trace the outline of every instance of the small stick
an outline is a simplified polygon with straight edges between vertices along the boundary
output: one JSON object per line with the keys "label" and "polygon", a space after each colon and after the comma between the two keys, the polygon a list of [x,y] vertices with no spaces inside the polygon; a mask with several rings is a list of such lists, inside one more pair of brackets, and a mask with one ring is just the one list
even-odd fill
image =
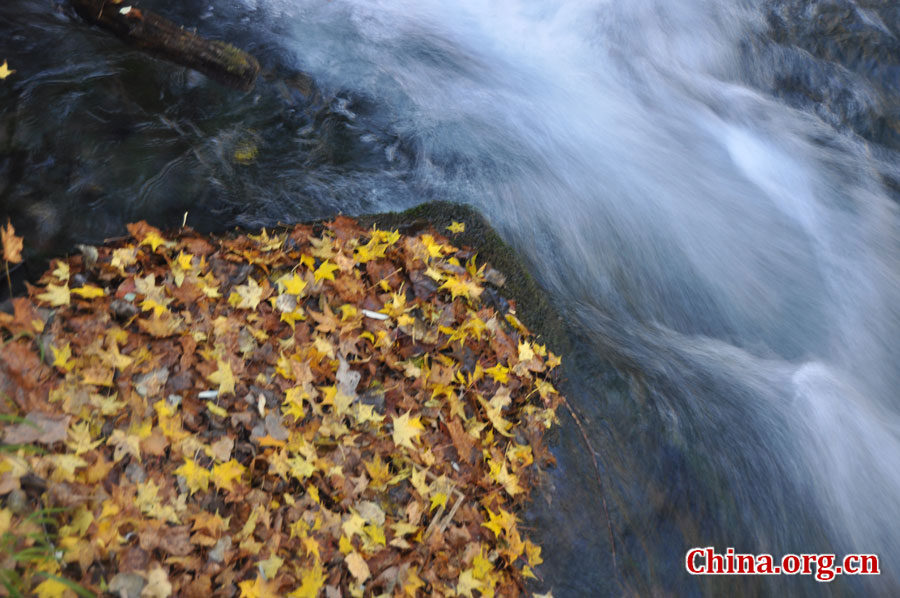
{"label": "small stick", "polygon": [[567,409],[575,422],[590,453],[594,468],[596,472],[596,477],[599,488],[610,540],[614,571],[618,580],[618,572],[615,541],[610,518],[600,469],[595,452],[589,440],[585,429],[577,413],[564,396],[560,395],[563,404]]}

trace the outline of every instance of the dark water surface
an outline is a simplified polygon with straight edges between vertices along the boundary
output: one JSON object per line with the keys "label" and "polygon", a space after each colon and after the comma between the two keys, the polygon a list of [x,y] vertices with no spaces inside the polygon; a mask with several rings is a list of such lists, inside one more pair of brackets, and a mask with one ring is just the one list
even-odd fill
{"label": "dark water surface", "polygon": [[[149,58],[69,16],[62,4],[41,0],[6,0],[0,7],[0,56],[18,71],[0,85],[0,216],[9,215],[37,258],[123,234],[123,223],[144,218],[161,225],[189,224],[206,231],[406,208],[426,200],[445,199],[476,205],[521,253],[571,325],[567,390],[598,452],[615,541],[615,567],[595,472],[576,427],[569,420],[558,435],[558,465],[526,517],[546,551],[538,589],[558,596],[900,596],[900,235],[897,201],[900,188],[900,9],[890,1],[694,0],[569,1],[529,0],[249,0],[213,3],[148,0],[141,5],[257,54],[268,74],[249,95],[226,90],[196,74]],[[826,585],[805,576],[694,578],[684,572],[684,552],[692,546],[734,547],[739,553],[878,553],[884,573],[878,578],[839,578]]]}

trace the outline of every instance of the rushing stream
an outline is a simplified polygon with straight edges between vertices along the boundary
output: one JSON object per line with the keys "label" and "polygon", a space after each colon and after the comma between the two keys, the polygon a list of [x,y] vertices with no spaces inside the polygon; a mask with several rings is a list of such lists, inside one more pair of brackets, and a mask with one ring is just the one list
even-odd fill
{"label": "rushing stream", "polygon": [[[576,428],[570,424],[558,440],[559,465],[527,517],[546,550],[538,590],[553,589],[555,597],[610,595],[900,595],[900,218],[897,200],[900,177],[900,10],[888,2],[589,0],[246,0],[211,5],[159,0],[142,4],[248,48],[272,71],[251,95],[225,91],[198,75],[145,58],[42,0],[6,0],[0,10],[0,57],[19,71],[0,85],[0,207],[48,252],[120,234],[122,223],[144,217],[164,224],[190,223],[205,230],[402,208],[435,198],[475,205],[524,256],[571,326],[576,349],[568,357],[569,392],[599,453],[615,541],[616,568],[594,471]],[[882,576],[817,582],[810,576],[697,578],[684,572],[685,550],[693,545],[749,553],[875,553],[881,557]],[[829,17],[847,25],[849,35],[828,27]]]}

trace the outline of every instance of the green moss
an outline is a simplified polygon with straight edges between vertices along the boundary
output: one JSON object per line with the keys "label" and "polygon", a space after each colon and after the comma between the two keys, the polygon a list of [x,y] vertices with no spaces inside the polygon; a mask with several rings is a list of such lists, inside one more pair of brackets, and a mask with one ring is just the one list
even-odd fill
{"label": "green moss", "polygon": [[[418,230],[432,226],[438,231],[452,239],[454,244],[468,246],[478,252],[478,262],[487,262],[506,277],[506,283],[499,289],[500,295],[516,302],[516,316],[557,353],[567,352],[570,348],[564,322],[550,302],[546,293],[528,272],[521,258],[509,245],[505,243],[480,213],[468,206],[441,201],[422,204],[404,212],[373,215],[361,217],[360,221],[368,225],[374,224],[381,228],[399,229],[402,233],[414,233]],[[452,234],[445,228],[455,221],[466,224],[464,233]]]}
{"label": "green moss", "polygon": [[229,72],[239,74],[244,72],[247,68],[251,66],[249,55],[245,52],[228,43],[218,41],[214,43],[224,59],[226,68]]}

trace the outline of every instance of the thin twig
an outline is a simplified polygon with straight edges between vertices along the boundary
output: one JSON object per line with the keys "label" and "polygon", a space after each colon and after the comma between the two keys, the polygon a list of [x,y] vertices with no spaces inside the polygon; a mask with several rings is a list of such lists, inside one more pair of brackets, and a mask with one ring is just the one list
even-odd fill
{"label": "thin twig", "polygon": [[575,422],[587,447],[591,457],[596,474],[599,489],[610,540],[611,554],[613,562],[614,572],[618,581],[618,572],[615,541],[607,505],[601,473],[596,454],[590,442],[585,429],[577,413],[564,396],[560,395],[563,404],[567,409]]}

